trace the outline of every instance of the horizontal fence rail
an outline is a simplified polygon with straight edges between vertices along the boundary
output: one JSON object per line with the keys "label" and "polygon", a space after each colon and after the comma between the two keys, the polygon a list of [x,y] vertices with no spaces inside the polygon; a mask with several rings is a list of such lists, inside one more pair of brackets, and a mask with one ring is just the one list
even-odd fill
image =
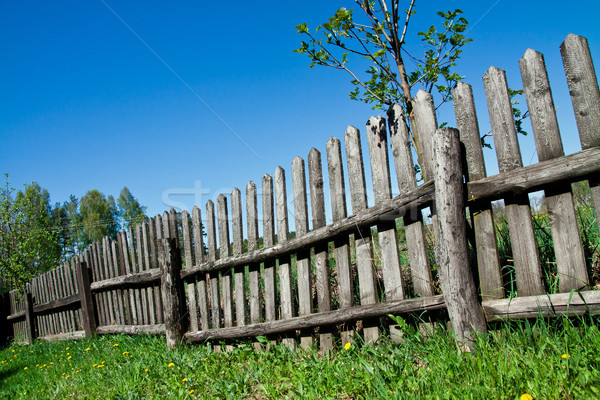
{"label": "horizontal fence rail", "polygon": [[[421,144],[420,176],[415,173],[407,123],[399,104],[389,108],[387,116],[368,119],[363,136],[357,128],[349,126],[342,140],[331,137],[326,144],[326,155],[313,147],[305,160],[297,156],[291,164],[291,193],[287,193],[286,170],[278,166],[273,175],[265,174],[259,185],[250,181],[243,192],[237,188],[187,212],[173,209],[94,244],[68,262],[33,279],[22,291],[10,291],[9,321],[18,340],[70,338],[116,333],[165,335],[170,347],[182,339],[189,342],[219,341],[250,340],[262,335],[291,347],[318,345],[323,352],[333,348],[337,339],[346,343],[360,336],[368,343],[382,337],[382,321],[394,338],[394,323],[385,316],[405,314],[421,315],[421,323],[450,318],[457,340],[467,342],[473,330],[485,331],[487,322],[544,315],[600,313],[600,294],[590,290],[589,264],[583,249],[571,184],[587,179],[595,211],[600,205],[600,92],[585,38],[569,34],[560,48],[583,151],[565,156],[543,55],[528,49],[519,62],[539,163],[523,167],[505,72],[492,66],[483,78],[499,174],[487,177],[476,110],[471,87],[460,81],[452,92],[457,129],[438,129],[432,95],[420,90],[413,99],[414,123]],[[551,282],[539,257],[529,193],[543,190],[556,262]],[[508,267],[501,264],[498,242],[499,230],[491,203],[503,199],[512,261]],[[365,159],[371,175],[372,188],[366,188]],[[331,214],[327,219],[325,201],[329,197]],[[290,233],[290,215],[294,218],[295,231]],[[366,193],[373,193],[371,208]],[[401,194],[393,198],[392,186]],[[507,276],[515,278],[509,286]]]}

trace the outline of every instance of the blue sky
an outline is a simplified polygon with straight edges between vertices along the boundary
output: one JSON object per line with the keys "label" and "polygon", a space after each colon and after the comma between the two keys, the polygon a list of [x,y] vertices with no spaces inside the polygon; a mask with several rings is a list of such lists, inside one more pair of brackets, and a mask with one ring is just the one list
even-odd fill
{"label": "blue sky", "polygon": [[[343,6],[353,8],[353,1],[254,2],[238,1],[220,2],[25,1],[0,3],[0,50],[4,58],[0,66],[0,171],[8,172],[12,186],[18,188],[34,180],[50,191],[52,202],[64,202],[71,193],[79,197],[92,188],[117,196],[122,186],[127,186],[153,216],[167,208],[163,201],[165,193],[192,193],[198,184],[206,191],[199,204],[204,209],[205,201],[238,186],[243,191],[249,179],[259,184],[264,173],[273,174],[278,164],[285,168],[291,186],[290,164],[296,154],[306,159],[311,146],[325,152],[325,143],[330,136],[342,137],[349,123],[362,130],[369,116],[378,113],[366,105],[349,100],[349,77],[338,71],[308,67],[307,57],[292,53],[302,39],[293,28],[303,21],[313,28]],[[558,47],[570,31],[587,37],[597,66],[600,61],[600,4],[595,1],[534,1],[417,1],[416,12],[409,28],[408,48],[419,54],[422,50],[415,32],[428,28],[436,20],[435,11],[461,7],[472,27],[468,34],[475,40],[467,46],[456,70],[474,89],[481,131],[489,128],[481,78],[490,65],[506,69],[510,87],[522,87],[517,61],[529,47],[544,53],[549,72],[566,153],[580,151],[580,147]],[[532,133],[520,142],[525,165],[535,161]],[[451,104],[441,109],[437,119],[455,125]],[[489,174],[497,172],[493,151],[486,150]],[[194,200],[192,195],[169,197],[191,208]]]}

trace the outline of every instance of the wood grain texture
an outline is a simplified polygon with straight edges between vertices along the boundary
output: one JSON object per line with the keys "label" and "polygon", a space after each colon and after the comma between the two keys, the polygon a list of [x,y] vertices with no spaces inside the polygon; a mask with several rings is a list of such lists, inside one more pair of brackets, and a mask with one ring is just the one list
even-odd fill
{"label": "wood grain texture", "polygon": [[[384,118],[370,117],[366,127],[371,166],[372,179],[374,190],[375,204],[383,204],[391,199],[391,180],[390,175],[386,123]],[[400,268],[400,260],[396,232],[395,220],[391,220],[378,224],[379,248],[379,254],[381,262],[386,300],[398,300],[404,298],[404,285]]]}
{"label": "wood grain texture", "polygon": [[[229,237],[229,217],[227,199],[224,194],[219,194],[217,201],[217,213],[219,237],[219,247],[220,259],[225,259],[231,256],[231,251]],[[230,327],[234,325],[233,316],[234,316],[233,305],[232,278],[231,280],[232,270],[222,272],[220,281],[222,298],[224,326],[226,327]]]}
{"label": "wood grain texture", "polygon": [[415,123],[413,127],[418,134],[419,146],[421,154],[419,162],[421,169],[423,180],[426,182],[432,179],[433,169],[432,139],[433,135],[437,128],[437,122],[432,94],[420,89],[412,100]]}
{"label": "wood grain texture", "polygon": [[[517,283],[517,289],[520,296],[538,295],[544,292],[541,270],[532,222],[531,212],[527,195],[519,195],[505,198],[505,210],[508,222]],[[505,72],[495,67],[490,67],[483,77],[484,84],[498,162],[500,172],[510,171],[522,167],[522,162]]]}
{"label": "wood grain texture", "polygon": [[[356,215],[363,210],[367,209],[367,200],[363,161],[359,130],[349,125],[345,133],[345,145],[351,197],[352,212]],[[365,229],[358,231],[355,237],[355,244],[356,260],[359,284],[359,293],[361,305],[376,304],[376,292],[373,257],[371,245],[370,227],[365,225]],[[364,338],[367,343],[378,340],[380,336],[379,327],[366,327],[364,330]]]}
{"label": "wood grain texture", "polygon": [[[193,265],[193,254],[190,216],[188,210],[183,210],[181,214],[183,247],[184,253],[184,263],[183,268],[190,267]],[[199,323],[196,290],[196,282],[193,280],[187,282],[185,286],[186,291],[190,322],[190,328],[192,331],[199,330]]]}
{"label": "wood grain texture", "polygon": [[316,313],[304,316],[300,316],[285,320],[253,324],[242,327],[185,333],[185,340],[189,343],[198,343],[208,340],[224,340],[280,333],[302,329],[308,329],[319,326],[335,325],[362,319],[373,318],[389,314],[417,313],[429,310],[443,309],[445,305],[442,295],[423,298],[407,299],[352,307],[347,309]]}
{"label": "wood grain texture", "polygon": [[[210,278],[210,298],[211,320],[212,328],[221,328],[221,322],[220,293],[218,282],[218,273],[209,274]],[[208,200],[206,205],[207,225],[206,224],[207,232],[208,261],[215,261],[217,256],[216,249],[216,235],[214,202],[212,200]]]}
{"label": "wood grain texture", "polygon": [[[429,259],[426,247],[425,233],[422,220],[421,210],[413,206],[410,211],[403,219],[407,244],[413,290],[415,295],[430,296],[434,294]],[[398,103],[389,108],[387,115],[390,134],[390,140],[399,189],[401,194],[414,190],[417,186],[413,160],[411,150],[409,131],[404,117],[402,108]]]}
{"label": "wood grain texture", "polygon": [[[273,246],[275,242],[275,229],[273,179],[270,175],[265,174],[262,179],[262,201],[263,223],[263,245],[265,249]],[[275,300],[276,296],[275,269],[275,259],[265,260],[264,271],[263,269],[264,289],[265,321],[271,321],[277,319],[277,313]]]}
{"label": "wood grain texture", "polygon": [[[234,188],[231,194],[232,224],[233,246],[233,256],[240,256],[243,252],[243,231],[242,208],[241,192],[238,188]],[[236,326],[245,326],[247,318],[245,292],[246,294],[245,275],[244,271],[245,266],[235,268],[234,279],[235,315],[236,313]]]}
{"label": "wood grain texture", "polygon": [[[248,253],[253,253],[259,250],[258,241],[258,220],[257,197],[257,189],[255,183],[251,181],[246,185],[246,206],[247,224],[248,246]],[[262,314],[260,304],[260,293],[259,270],[260,265],[256,262],[253,263],[248,259],[249,269],[249,304],[250,322],[253,323],[260,321]]]}
{"label": "wood grain texture", "polygon": [[[503,298],[505,296],[498,252],[496,234],[493,222],[491,203],[488,201],[470,202],[469,209],[475,236],[477,265],[481,295],[483,299]],[[452,94],[455,114],[461,142],[465,148],[467,167],[465,174],[467,182],[477,181],[486,177],[486,171],[473,95],[471,86],[463,82],[459,82],[453,90]]]}
{"label": "wood grain texture", "polygon": [[[296,237],[302,237],[308,233],[308,208],[306,186],[306,177],[304,160],[297,155],[292,162],[292,179],[294,202],[294,212],[296,232]],[[298,301],[298,312],[300,316],[311,314],[313,305],[310,263],[310,251],[298,251],[297,256],[296,267],[297,271]],[[314,343],[313,337],[309,335],[303,335],[300,339],[301,348],[307,349],[311,347]]]}
{"label": "wood grain texture", "polygon": [[[198,278],[196,285],[197,291],[197,301],[199,316],[199,329],[209,329],[209,312],[208,303],[207,280],[207,274],[201,274]],[[192,226],[194,246],[194,256],[196,264],[202,263],[206,257],[205,254],[203,239],[201,210],[195,205],[192,211]]]}
{"label": "wood grain texture", "polygon": [[[587,149],[600,146],[600,133],[598,129],[600,125],[600,91],[587,39],[581,36],[569,34],[560,47],[562,58],[579,133],[582,149]],[[600,179],[595,175],[589,182],[596,215],[600,215]]]}
{"label": "wood grain texture", "polygon": [[181,253],[177,245],[177,239],[173,238],[161,239],[160,245],[161,289],[164,314],[166,339],[167,347],[174,348],[181,340],[186,329],[185,318],[185,303],[182,282],[180,278],[180,274],[182,266],[181,257]]}
{"label": "wood grain texture", "polygon": [[435,192],[436,198],[437,221],[438,226],[435,250],[442,290],[445,301],[456,339],[460,343],[471,346],[476,332],[487,333],[486,322],[482,308],[479,302],[474,279],[468,260],[466,222],[463,185],[463,178],[459,136],[458,129],[444,128],[437,130],[433,140]]}
{"label": "wood grain texture", "polygon": [[[589,283],[588,273],[571,191],[571,185],[556,186],[545,191],[547,206],[557,265],[560,292],[565,292],[586,287]],[[528,48],[519,62],[523,83],[524,90],[530,115],[539,161],[562,157],[564,153],[549,82],[543,55]]]}
{"label": "wood grain texture", "polygon": [[98,327],[97,334],[114,334],[143,335],[143,334],[150,335],[164,335],[166,331],[166,328],[164,324],[159,324],[155,325],[114,325],[104,326]]}
{"label": "wood grain texture", "polygon": [[90,287],[90,277],[89,275],[90,271],[86,262],[77,262],[76,265],[77,282],[79,294],[79,299],[82,311],[83,325],[83,330],[84,328],[86,338],[91,338],[96,331],[97,325],[96,317],[94,312],[93,299]]}

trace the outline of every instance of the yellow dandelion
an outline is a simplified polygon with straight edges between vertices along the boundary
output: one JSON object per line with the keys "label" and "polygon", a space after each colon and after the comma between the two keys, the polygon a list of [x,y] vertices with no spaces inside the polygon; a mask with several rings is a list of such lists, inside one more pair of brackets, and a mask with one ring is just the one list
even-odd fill
{"label": "yellow dandelion", "polygon": [[71,355],[69,354],[71,353],[66,353],[67,356]]}
{"label": "yellow dandelion", "polygon": [[72,357],[73,356],[69,356],[68,359],[71,359]]}
{"label": "yellow dandelion", "polygon": [[112,346],[114,347],[118,347],[119,345],[120,344],[116,343]]}
{"label": "yellow dandelion", "polygon": [[40,365],[38,364],[37,363],[35,367],[38,367]]}
{"label": "yellow dandelion", "polygon": [[191,391],[188,393],[192,394],[196,391],[192,390],[189,390]]}
{"label": "yellow dandelion", "polygon": [[27,370],[28,368],[29,367],[24,367],[24,370]]}
{"label": "yellow dandelion", "polygon": [[102,361],[101,364],[105,364],[105,361]]}
{"label": "yellow dandelion", "polygon": [[105,366],[106,365],[101,364],[100,366],[99,364],[97,368],[101,368]]}
{"label": "yellow dandelion", "polygon": [[33,353],[33,350],[31,350],[30,353]]}
{"label": "yellow dandelion", "polygon": [[70,348],[71,347],[66,347],[66,350],[69,350]]}
{"label": "yellow dandelion", "polygon": [[189,357],[188,359],[185,360],[189,362],[190,360],[190,359]]}
{"label": "yellow dandelion", "polygon": [[88,348],[85,349],[86,352],[90,350],[89,346]]}
{"label": "yellow dandelion", "polygon": [[62,373],[62,376],[66,375],[64,374],[66,373]]}
{"label": "yellow dandelion", "polygon": [[344,347],[345,350],[349,350],[351,347],[351,343],[349,342],[345,344]]}
{"label": "yellow dandelion", "polygon": [[570,355],[568,354],[562,354],[561,358],[566,359],[570,358]]}
{"label": "yellow dandelion", "polygon": [[44,364],[42,367],[42,368],[47,366],[47,364]]}
{"label": "yellow dandelion", "polygon": [[71,375],[66,375],[65,377],[67,380],[70,376]]}
{"label": "yellow dandelion", "polygon": [[50,365],[53,365],[53,362],[51,362]]}
{"label": "yellow dandelion", "polygon": [[171,363],[168,364],[168,367],[173,367],[175,364],[171,362]]}
{"label": "yellow dandelion", "polygon": [[75,373],[79,373],[80,371],[81,370],[76,370]]}
{"label": "yellow dandelion", "polygon": [[128,353],[130,352],[126,351],[121,354],[125,355],[130,354]]}
{"label": "yellow dandelion", "polygon": [[15,351],[16,350],[12,350],[13,354]]}
{"label": "yellow dandelion", "polygon": [[97,365],[98,364],[93,364],[92,367],[96,367]]}
{"label": "yellow dandelion", "polygon": [[520,400],[533,400],[533,398],[530,394],[526,393],[520,396]]}
{"label": "yellow dandelion", "polygon": [[183,378],[182,381],[182,382],[186,382],[189,380],[187,378]]}
{"label": "yellow dandelion", "polygon": [[148,369],[145,369],[145,372],[148,372]]}

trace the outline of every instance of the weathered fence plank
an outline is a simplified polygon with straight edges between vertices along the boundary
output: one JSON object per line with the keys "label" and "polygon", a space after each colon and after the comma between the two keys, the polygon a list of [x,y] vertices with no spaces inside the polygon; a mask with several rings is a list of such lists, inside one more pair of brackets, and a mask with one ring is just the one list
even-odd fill
{"label": "weathered fence plank", "polygon": [[165,325],[166,340],[168,348],[174,348],[181,340],[186,329],[185,318],[185,300],[182,280],[180,278],[180,273],[182,268],[181,253],[178,247],[176,238],[167,238],[160,241],[160,245],[161,249],[160,254],[161,258],[160,262],[161,268],[161,287]]}
{"label": "weathered fence plank", "polygon": [[[475,241],[477,264],[481,294],[483,299],[503,298],[505,296],[498,252],[496,233],[494,226],[491,204],[488,200],[469,204],[469,210],[475,235]],[[465,148],[467,167],[465,174],[467,182],[479,180],[486,177],[486,172],[479,129],[471,85],[460,81],[452,91],[455,115],[461,141]]]}
{"label": "weathered fence plank", "polygon": [[[566,292],[587,286],[589,282],[584,254],[572,197],[570,184],[556,186],[545,190],[547,207],[556,258],[560,292]],[[519,62],[523,83],[524,90],[528,106],[539,160],[543,161],[564,156],[564,153],[549,82],[543,55],[529,48]]]}
{"label": "weathered fence plank", "polygon": [[[324,190],[322,172],[321,154],[316,148],[312,148],[309,153],[308,158],[308,168],[310,191],[311,204],[312,224],[313,230],[321,228],[326,225],[326,221],[324,199]],[[328,242],[317,243],[314,248],[315,264],[315,280],[317,292],[317,307],[319,312],[331,311],[331,300],[330,273],[328,257]],[[319,333],[320,350],[323,352],[333,349],[333,336],[330,332]]]}
{"label": "weathered fence plank", "polygon": [[483,333],[487,332],[486,322],[481,305],[478,299],[476,287],[468,259],[465,206],[464,202],[463,179],[460,145],[458,130],[451,128],[438,129],[433,139],[434,168],[437,220],[436,257],[442,290],[450,318],[457,341],[465,346],[470,347],[475,339],[474,333],[479,332]]}
{"label": "weathered fence plank", "polygon": [[[243,252],[242,204],[241,197],[241,193],[238,188],[234,188],[231,194],[232,229],[233,251],[233,256],[240,256]],[[234,274],[234,289],[236,326],[242,326],[246,324],[245,276],[244,272],[245,266],[235,267]]]}
{"label": "weathered fence plank", "polygon": [[[360,213],[359,212],[368,208],[362,152],[360,142],[360,135],[359,130],[349,125],[345,133],[345,145],[350,187],[352,211],[354,215]],[[359,284],[360,305],[375,304],[377,301],[373,257],[372,253],[370,228],[367,227],[359,230],[355,237],[355,242],[356,260]],[[364,328],[364,339],[367,343],[378,340],[380,336],[380,331],[378,326],[368,326]]]}
{"label": "weathered fence plank", "polygon": [[[221,323],[220,294],[218,282],[218,272],[210,273],[210,296],[211,318],[212,328],[221,328]],[[216,249],[216,233],[214,203],[212,200],[208,200],[206,205],[207,219],[207,235],[208,257],[208,261],[215,261],[217,256]]]}
{"label": "weathered fence plank", "polygon": [[[193,266],[192,251],[192,242],[190,228],[190,217],[187,210],[182,210],[181,216],[182,226],[183,249],[184,253],[184,268],[189,268]],[[199,330],[199,324],[196,291],[195,279],[186,283],[187,304],[188,304],[190,323],[190,329],[193,331]]]}
{"label": "weathered fence plank", "polygon": [[94,310],[92,294],[90,288],[90,282],[89,269],[86,262],[77,262],[76,265],[77,282],[80,299],[83,322],[83,330],[84,328],[86,338],[90,338],[95,332],[97,328],[97,322]]}
{"label": "weathered fence plank", "polygon": [[[246,185],[246,205],[248,245],[248,252],[253,253],[259,249],[258,242],[258,221],[257,198],[257,189],[255,183],[251,181]],[[259,269],[260,265],[257,263],[249,263],[249,301],[250,323],[258,323],[261,319],[260,292]]]}
{"label": "weathered fence plank", "polygon": [[[265,174],[262,179],[262,202],[263,224],[263,247],[268,248],[273,246],[275,242],[275,232],[273,183],[273,179],[270,175]],[[276,302],[275,262],[275,260],[265,260],[263,273],[264,287],[265,321],[271,321],[277,319]]]}
{"label": "weathered fence plank", "polygon": [[[225,259],[231,256],[231,251],[229,237],[229,232],[227,198],[223,194],[219,194],[217,201],[217,212],[220,259]],[[220,279],[223,310],[224,327],[232,327],[234,324],[233,318],[234,314],[233,309],[233,297],[232,288],[231,271],[223,271],[221,274],[221,281]]]}
{"label": "weathered fence plank", "polygon": [[[430,296],[434,295],[433,288],[431,270],[427,253],[425,235],[420,208],[414,207],[403,217],[410,266],[413,291],[415,295]],[[409,131],[404,119],[402,107],[398,104],[394,104],[388,111],[388,123],[390,131],[390,137],[399,189],[401,194],[408,193],[417,187],[413,161],[410,144]]]}
{"label": "weathered fence plank", "polygon": [[[600,124],[600,91],[587,39],[581,36],[569,34],[560,47],[562,58],[579,133],[581,144],[583,150],[600,146],[600,132],[598,128]],[[600,180],[597,176],[589,180],[596,215],[600,215]],[[600,225],[596,220],[597,225]]]}
{"label": "weathered fence plank", "polygon": [[[194,251],[196,266],[202,263],[205,257],[204,245],[203,240],[201,211],[196,205],[192,211],[192,223],[194,246]],[[203,274],[198,279],[196,285],[198,296],[197,300],[200,316],[200,323],[199,328],[204,330],[209,328],[209,316],[207,284],[207,275]],[[194,312],[191,308],[189,312]]]}
{"label": "weathered fence plank", "polygon": [[[528,196],[524,194],[505,198],[505,210],[508,222],[514,261],[518,292],[520,296],[534,295],[543,293],[541,270],[532,222]],[[500,172],[510,171],[522,167],[522,162],[505,72],[495,67],[490,67],[483,78],[499,168]]]}

